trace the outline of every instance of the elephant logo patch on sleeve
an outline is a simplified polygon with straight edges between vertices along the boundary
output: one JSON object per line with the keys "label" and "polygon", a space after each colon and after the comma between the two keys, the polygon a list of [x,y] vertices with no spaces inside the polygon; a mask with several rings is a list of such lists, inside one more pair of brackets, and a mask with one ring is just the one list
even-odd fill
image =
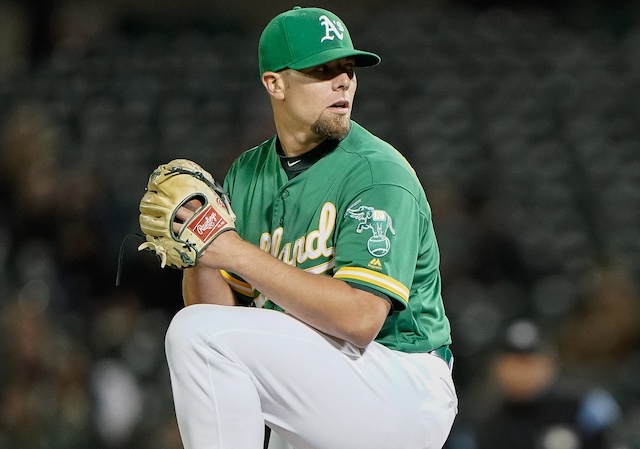
{"label": "elephant logo patch on sleeve", "polygon": [[372,207],[360,205],[361,200],[358,200],[350,206],[345,213],[345,217],[349,217],[358,221],[356,232],[361,233],[365,230],[371,230],[372,236],[367,242],[367,248],[370,254],[376,257],[381,257],[387,254],[390,249],[390,241],[387,236],[387,232],[391,232],[392,236],[396,234],[392,222],[392,218],[386,211],[375,209]]}

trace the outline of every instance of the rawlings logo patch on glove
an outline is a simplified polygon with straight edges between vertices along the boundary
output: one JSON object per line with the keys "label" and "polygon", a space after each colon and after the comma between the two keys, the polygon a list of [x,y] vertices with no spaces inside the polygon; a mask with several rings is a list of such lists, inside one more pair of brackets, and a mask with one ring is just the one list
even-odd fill
{"label": "rawlings logo patch on glove", "polygon": [[[169,266],[180,269],[194,266],[208,245],[223,232],[235,229],[235,215],[231,208],[228,195],[209,173],[194,162],[184,159],[175,159],[168,163],[161,165],[150,175],[145,194],[140,203],[140,212],[139,223],[147,241],[138,247],[139,250],[149,249],[159,256],[162,267]],[[179,232],[175,232],[174,227],[177,211],[193,200],[198,200],[201,204],[192,217],[180,226]]]}

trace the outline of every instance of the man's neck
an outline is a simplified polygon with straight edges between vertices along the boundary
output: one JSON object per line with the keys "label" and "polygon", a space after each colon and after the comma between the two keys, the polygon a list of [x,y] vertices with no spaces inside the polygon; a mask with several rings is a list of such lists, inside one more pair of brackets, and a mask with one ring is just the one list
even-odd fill
{"label": "man's neck", "polygon": [[289,157],[293,157],[301,155],[311,150],[316,147],[324,141],[326,137],[317,135],[309,131],[298,131],[287,129],[285,126],[276,126],[277,134],[285,156]]}

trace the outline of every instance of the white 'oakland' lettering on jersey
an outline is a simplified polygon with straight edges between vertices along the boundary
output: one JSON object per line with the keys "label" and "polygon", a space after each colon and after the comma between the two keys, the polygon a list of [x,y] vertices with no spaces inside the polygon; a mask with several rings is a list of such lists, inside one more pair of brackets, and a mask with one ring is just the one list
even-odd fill
{"label": "white 'oakland' lettering on jersey", "polygon": [[285,230],[281,227],[274,230],[272,234],[266,232],[261,235],[259,246],[262,250],[278,258],[289,265],[296,266],[303,263],[309,259],[315,260],[321,257],[330,258],[333,262],[334,250],[333,246],[329,246],[329,242],[335,226],[336,218],[336,209],[334,204],[328,202],[323,205],[320,213],[318,225],[318,229],[311,231],[305,236],[296,239],[293,243],[289,242],[282,246],[282,238]]}

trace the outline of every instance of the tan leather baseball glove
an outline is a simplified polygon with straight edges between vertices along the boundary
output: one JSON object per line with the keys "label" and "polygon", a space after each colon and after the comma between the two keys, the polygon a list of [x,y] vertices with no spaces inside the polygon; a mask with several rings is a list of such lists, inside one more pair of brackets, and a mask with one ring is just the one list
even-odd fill
{"label": "tan leather baseball glove", "polygon": [[[139,219],[140,227],[147,241],[139,246],[138,250],[149,249],[157,254],[163,267],[168,266],[180,269],[192,267],[210,243],[223,232],[235,229],[235,215],[232,211],[228,195],[212,176],[195,162],[185,159],[175,159],[166,164],[161,165],[150,175],[145,193],[139,205],[140,214]],[[179,232],[173,231],[178,209],[194,199],[199,200],[202,204],[195,212],[192,218],[181,224]]]}

